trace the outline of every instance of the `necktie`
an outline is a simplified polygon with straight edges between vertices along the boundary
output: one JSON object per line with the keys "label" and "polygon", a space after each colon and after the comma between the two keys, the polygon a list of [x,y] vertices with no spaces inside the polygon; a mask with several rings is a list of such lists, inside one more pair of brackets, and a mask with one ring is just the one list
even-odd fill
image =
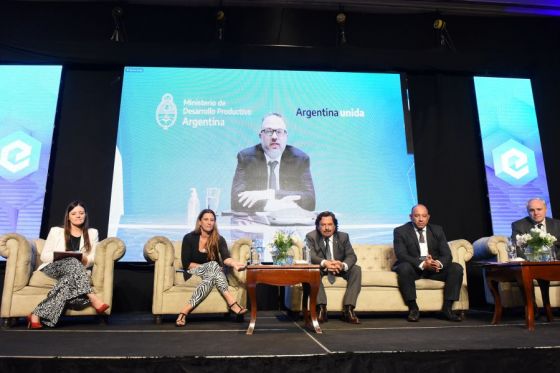
{"label": "necktie", "polygon": [[[332,258],[332,257],[329,246],[329,239],[325,239],[326,258],[327,260],[331,260]],[[329,271],[328,274],[328,280],[330,284],[334,284],[335,280],[335,277],[333,273]]]}
{"label": "necktie", "polygon": [[538,225],[537,223],[537,228],[540,230],[542,230],[543,226],[542,222],[541,224],[540,222]]}
{"label": "necktie", "polygon": [[425,238],[423,233],[423,229],[417,229],[417,230],[419,234],[419,242],[421,243],[425,243]]}
{"label": "necktie", "polygon": [[276,179],[275,168],[278,163],[278,161],[270,161],[269,163],[268,161],[269,171],[269,189],[277,190],[277,183]]}
{"label": "necktie", "polygon": [[325,239],[326,258],[327,260],[331,260],[332,258],[329,246],[329,239]]}

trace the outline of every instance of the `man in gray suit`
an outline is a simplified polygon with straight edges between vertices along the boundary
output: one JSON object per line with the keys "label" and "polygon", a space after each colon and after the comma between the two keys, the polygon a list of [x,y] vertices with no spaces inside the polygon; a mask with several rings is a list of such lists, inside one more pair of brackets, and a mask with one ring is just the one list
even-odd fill
{"label": "man in gray suit", "polygon": [[[560,256],[560,220],[550,218],[546,217],[547,207],[546,202],[540,198],[532,198],[527,203],[527,210],[528,216],[512,223],[512,242],[516,242],[516,236],[528,233],[533,228],[537,228],[544,232],[552,235],[557,238],[557,240],[554,245],[556,252],[556,257]],[[523,256],[521,252],[517,252],[521,256]]]}
{"label": "man in gray suit", "polygon": [[[306,242],[310,250],[312,264],[320,264],[322,271],[322,277],[327,276],[331,284],[335,282],[337,277],[341,277],[347,281],[345,294],[343,300],[343,320],[353,324],[360,324],[359,320],[354,312],[358,295],[361,289],[361,268],[356,264],[357,258],[350,242],[348,234],[343,232],[338,232],[338,222],[333,212],[326,211],[318,214],[315,222],[316,230],[309,232],[306,236]],[[318,318],[319,322],[324,322],[328,321],[327,312],[327,299],[322,280],[317,298]]]}

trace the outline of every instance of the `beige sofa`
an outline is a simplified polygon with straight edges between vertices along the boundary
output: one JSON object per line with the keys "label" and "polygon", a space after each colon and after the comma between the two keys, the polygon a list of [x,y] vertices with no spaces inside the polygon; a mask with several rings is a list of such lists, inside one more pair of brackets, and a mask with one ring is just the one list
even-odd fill
{"label": "beige sofa", "polygon": [[[479,239],[473,243],[474,251],[473,261],[508,262],[507,247],[507,243],[508,237],[496,235],[489,237],[484,237]],[[506,308],[516,307],[520,307],[524,305],[522,294],[516,282],[499,282],[499,289],[502,306]],[[551,281],[549,291],[550,303],[552,307],[560,307],[560,281]],[[535,298],[538,307],[542,307],[542,298],[539,286],[535,280]],[[485,289],[485,298],[487,303],[494,304],[494,299],[487,286],[485,277],[483,277]]]}
{"label": "beige sofa", "polygon": [[[398,288],[397,275],[391,269],[396,260],[392,244],[380,244],[376,245],[362,244],[357,244],[353,246],[358,259],[357,264],[362,268],[362,286],[355,311],[381,312],[408,311],[408,308],[404,302]],[[416,281],[417,295],[417,302],[421,311],[440,311],[443,303],[443,292],[444,282],[426,279],[420,279]],[[466,265],[473,255],[472,245],[467,240],[456,240],[449,243],[454,261],[462,265],[464,270],[463,283],[461,288],[460,299],[453,304],[453,309],[464,311],[469,310],[469,304],[467,288]],[[329,283],[326,276],[323,276],[323,283],[327,295],[329,311],[341,311],[343,306],[342,301],[346,286],[346,281],[338,276],[334,284]],[[285,306],[292,311],[301,311],[302,288],[300,284],[285,289]],[[295,252],[296,259],[301,256],[301,249]]]}
{"label": "beige sofa", "polygon": [[[41,264],[40,255],[46,240],[40,239],[30,241],[18,234],[12,233],[0,236],[0,255],[7,259],[6,264],[2,301],[0,308],[0,315],[5,326],[11,325],[16,317],[28,316],[36,306],[40,303],[55,284],[55,280],[35,269]],[[112,305],[113,288],[114,262],[120,259],[125,254],[125,245],[119,238],[107,238],[97,244],[92,274],[92,283],[94,290],[106,304]],[[78,315],[98,315],[92,305],[80,310],[69,309],[64,313],[71,316]],[[111,306],[105,313],[111,314]]]}
{"label": "beige sofa", "polygon": [[[157,236],[147,241],[144,247],[144,255],[147,261],[154,263],[154,274],[152,308],[155,322],[159,324],[162,320],[160,316],[168,314],[177,315],[189,299],[201,280],[198,276],[191,276],[186,282],[182,273],[181,252],[182,241],[171,241],[165,237]],[[238,272],[228,267],[227,274],[230,291],[238,303],[242,306],[246,305],[245,271]],[[205,300],[194,309],[192,313],[227,313],[228,309],[225,301],[218,290],[214,288]],[[246,263],[249,257],[251,240],[247,239],[241,239],[234,242],[229,252],[232,258],[242,263]]]}

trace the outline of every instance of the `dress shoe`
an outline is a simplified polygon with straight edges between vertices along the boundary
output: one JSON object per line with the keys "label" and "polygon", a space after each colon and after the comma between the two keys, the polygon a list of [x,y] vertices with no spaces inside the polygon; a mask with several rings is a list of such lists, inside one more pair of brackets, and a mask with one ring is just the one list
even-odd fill
{"label": "dress shoe", "polygon": [[33,322],[32,319],[32,314],[31,314],[27,316],[28,325],[27,323],[28,330],[29,329],[41,329],[43,326],[40,321],[36,322]]}
{"label": "dress shoe", "polygon": [[448,321],[459,322],[463,320],[449,308],[444,308],[442,311],[444,318],[448,320]]}
{"label": "dress shoe", "polygon": [[318,305],[317,306],[317,319],[319,323],[323,323],[328,321],[327,310],[326,305],[322,304]]}
{"label": "dress shoe", "polygon": [[413,309],[409,310],[409,313],[407,317],[407,321],[412,322],[418,322],[420,317],[420,313],[418,309]]}
{"label": "dress shoe", "polygon": [[360,324],[359,320],[354,312],[354,307],[350,305],[346,305],[344,306],[343,315],[343,320],[349,323],[354,324]]}
{"label": "dress shoe", "polygon": [[95,308],[97,314],[103,314],[110,306],[107,304],[103,303],[102,305],[97,308]]}

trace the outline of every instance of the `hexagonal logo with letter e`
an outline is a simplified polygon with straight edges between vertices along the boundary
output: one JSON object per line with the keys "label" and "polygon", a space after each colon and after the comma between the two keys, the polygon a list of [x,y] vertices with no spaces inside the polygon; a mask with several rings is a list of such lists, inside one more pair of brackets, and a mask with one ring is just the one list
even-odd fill
{"label": "hexagonal logo with letter e", "polygon": [[0,177],[10,181],[16,181],[38,170],[40,157],[41,146],[41,142],[21,131],[17,131],[5,137],[0,139]]}
{"label": "hexagonal logo with letter e", "polygon": [[509,184],[519,186],[524,185],[538,177],[535,154],[533,150],[525,146],[514,140],[511,139],[496,147],[492,152],[495,175]]}

